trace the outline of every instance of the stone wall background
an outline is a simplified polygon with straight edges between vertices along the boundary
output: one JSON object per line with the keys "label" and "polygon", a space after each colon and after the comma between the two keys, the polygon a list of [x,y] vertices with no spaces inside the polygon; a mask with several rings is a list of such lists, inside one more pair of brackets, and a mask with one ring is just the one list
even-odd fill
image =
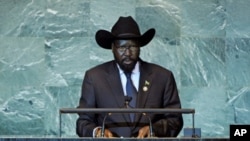
{"label": "stone wall background", "polygon": [[[80,94],[80,89],[85,70],[113,58],[111,51],[102,49],[96,44],[94,37],[97,30],[102,29],[109,30],[120,16],[133,16],[139,24],[142,33],[153,26],[156,30],[156,36],[152,42],[142,49],[142,59],[159,64],[173,71],[178,85],[183,108],[195,108],[195,127],[201,128],[203,137],[229,137],[229,124],[250,124],[250,102],[250,28],[249,23],[250,1],[245,0],[143,0],[10,0],[0,0],[0,112],[0,136],[59,137],[59,108],[77,107]],[[62,137],[77,137],[75,133],[75,122],[77,115],[67,114],[62,116]],[[184,115],[184,128],[192,126],[191,115]],[[183,131],[179,136],[183,136]]]}

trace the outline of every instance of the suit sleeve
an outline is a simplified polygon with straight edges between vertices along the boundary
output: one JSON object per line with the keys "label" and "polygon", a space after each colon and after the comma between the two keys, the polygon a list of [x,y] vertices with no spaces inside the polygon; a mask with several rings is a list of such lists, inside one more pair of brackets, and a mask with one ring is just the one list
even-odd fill
{"label": "suit sleeve", "polygon": [[[79,117],[76,122],[76,131],[79,137],[92,137],[93,131],[94,128],[97,127],[95,119],[95,114],[91,113],[82,113],[78,115],[80,116]],[[94,90],[91,78],[87,70],[82,85],[81,92],[81,96],[79,102],[79,106],[76,108],[94,108],[95,106]]]}
{"label": "suit sleeve", "polygon": [[[160,116],[156,118],[155,122],[153,124],[153,129],[156,137],[176,137],[179,133],[181,130],[183,126],[183,121],[182,114],[171,113],[167,113],[165,114]],[[177,88],[176,83],[174,77],[172,73],[170,73],[170,74],[167,81],[166,80],[166,84],[163,96],[164,98],[163,104],[163,108],[181,108],[181,103],[179,97]]]}

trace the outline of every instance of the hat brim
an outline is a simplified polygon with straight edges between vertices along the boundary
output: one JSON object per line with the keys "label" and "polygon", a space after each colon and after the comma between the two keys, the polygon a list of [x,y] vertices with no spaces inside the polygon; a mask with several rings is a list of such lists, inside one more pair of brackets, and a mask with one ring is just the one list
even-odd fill
{"label": "hat brim", "polygon": [[117,37],[113,35],[113,34],[108,31],[104,30],[100,30],[96,32],[96,34],[95,38],[98,45],[103,48],[107,49],[111,49],[111,45],[114,40],[123,39],[134,39],[138,40],[139,44],[140,42],[140,47],[142,47],[148,44],[153,38],[155,34],[155,30],[156,29],[152,28],[150,29],[140,36],[129,35]]}

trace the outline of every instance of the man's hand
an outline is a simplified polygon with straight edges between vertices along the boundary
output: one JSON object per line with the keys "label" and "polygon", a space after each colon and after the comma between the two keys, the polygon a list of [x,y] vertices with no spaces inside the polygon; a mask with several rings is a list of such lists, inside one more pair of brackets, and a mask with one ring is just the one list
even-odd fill
{"label": "man's hand", "polygon": [[145,126],[143,127],[139,130],[137,138],[151,137],[150,136],[150,131],[149,126]]}
{"label": "man's hand", "polygon": [[[113,136],[112,132],[110,130],[106,129],[104,131],[104,137],[108,138],[112,138]],[[99,129],[97,129],[96,133],[96,137],[103,137],[101,135],[101,131],[102,131],[100,127]]]}

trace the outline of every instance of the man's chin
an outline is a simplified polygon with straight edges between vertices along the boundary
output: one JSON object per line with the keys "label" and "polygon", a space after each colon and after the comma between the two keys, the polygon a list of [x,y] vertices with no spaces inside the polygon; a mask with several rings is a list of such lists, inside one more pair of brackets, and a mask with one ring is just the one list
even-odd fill
{"label": "man's chin", "polygon": [[123,71],[126,72],[132,72],[132,70],[133,70],[135,65],[132,63],[130,64],[123,64],[120,66]]}

